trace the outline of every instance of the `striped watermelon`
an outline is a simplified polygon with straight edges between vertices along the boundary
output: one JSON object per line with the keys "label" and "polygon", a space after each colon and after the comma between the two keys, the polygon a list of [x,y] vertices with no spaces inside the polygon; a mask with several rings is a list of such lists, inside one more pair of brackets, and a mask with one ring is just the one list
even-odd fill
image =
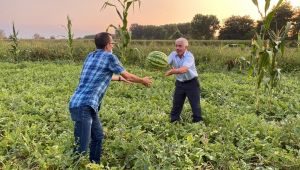
{"label": "striped watermelon", "polygon": [[160,51],[153,51],[149,53],[146,59],[146,60],[151,66],[159,68],[164,68],[168,66],[168,56],[164,53]]}

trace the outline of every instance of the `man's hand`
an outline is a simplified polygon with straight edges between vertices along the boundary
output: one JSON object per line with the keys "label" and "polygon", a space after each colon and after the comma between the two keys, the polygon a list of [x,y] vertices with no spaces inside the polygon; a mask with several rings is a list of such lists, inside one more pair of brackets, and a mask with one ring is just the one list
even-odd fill
{"label": "man's hand", "polygon": [[144,86],[149,87],[152,83],[152,79],[149,77],[147,77],[141,78],[137,76],[126,71],[125,71],[121,73],[121,76],[128,81],[131,82],[143,84]]}
{"label": "man's hand", "polygon": [[168,70],[165,74],[165,76],[169,76],[173,74],[176,74],[175,71],[176,73],[176,69],[173,67],[172,69]]}
{"label": "man's hand", "polygon": [[142,84],[147,87],[150,87],[152,83],[152,79],[149,77],[144,77],[143,79],[142,77],[143,83]]}
{"label": "man's hand", "polygon": [[165,76],[169,76],[172,75],[172,69],[168,70],[165,74]]}
{"label": "man's hand", "polygon": [[187,72],[188,71],[188,67],[184,66],[183,67],[177,68],[172,67],[172,69],[168,70],[165,74],[165,76],[169,76],[175,74],[183,74]]}

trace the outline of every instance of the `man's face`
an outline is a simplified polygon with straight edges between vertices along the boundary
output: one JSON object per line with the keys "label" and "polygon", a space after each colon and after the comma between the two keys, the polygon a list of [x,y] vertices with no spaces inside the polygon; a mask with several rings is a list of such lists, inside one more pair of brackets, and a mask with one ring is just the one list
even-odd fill
{"label": "man's face", "polygon": [[177,51],[178,56],[183,56],[183,55],[187,48],[184,44],[183,42],[179,41],[175,43],[176,49],[176,53]]}
{"label": "man's face", "polygon": [[111,36],[110,35],[110,39],[109,42],[106,47],[107,49],[107,51],[112,52],[112,50],[114,46],[115,43],[114,42]]}

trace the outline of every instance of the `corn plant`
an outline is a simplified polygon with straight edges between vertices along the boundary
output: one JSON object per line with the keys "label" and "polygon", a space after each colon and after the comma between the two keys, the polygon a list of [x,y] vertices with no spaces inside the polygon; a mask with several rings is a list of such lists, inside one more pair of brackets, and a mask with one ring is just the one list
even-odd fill
{"label": "corn plant", "polygon": [[138,4],[140,8],[141,0],[126,0],[120,1],[122,0],[117,0],[118,4],[122,7],[122,13],[119,9],[117,5],[110,2],[110,0],[108,0],[103,4],[102,9],[105,9],[107,6],[114,7],[118,15],[122,22],[122,26],[120,26],[116,27],[115,25],[111,24],[108,27],[106,31],[110,30],[108,29],[110,28],[114,28],[116,32],[117,36],[119,36],[120,40],[119,45],[118,43],[117,48],[119,48],[121,52],[121,57],[125,62],[126,60],[126,56],[125,58],[126,51],[131,40],[131,36],[129,31],[128,30],[128,18],[127,20],[129,8],[132,6],[133,10],[134,8],[135,3],[139,3]]}
{"label": "corn plant", "polygon": [[68,51],[68,55],[69,59],[73,60],[74,59],[73,52],[73,40],[74,34],[72,32],[72,24],[71,20],[69,16],[67,16],[67,25],[66,29],[68,34],[67,37],[68,35],[67,39],[68,37],[67,41]]}
{"label": "corn plant", "polygon": [[280,6],[284,0],[279,0],[270,12],[268,12],[270,5],[270,0],[265,0],[264,14],[260,11],[257,0],[251,0],[256,6],[260,15],[261,15],[263,22],[262,28],[261,28],[260,32],[256,34],[252,41],[252,71],[251,69],[252,74],[256,76],[256,106],[257,112],[259,109],[259,90],[263,82],[264,88],[265,86],[265,91],[268,95],[269,99],[269,109],[271,109],[271,100],[273,96],[273,89],[277,86],[281,76],[280,68],[277,67],[278,57],[283,57],[284,52],[285,48],[285,39],[289,31],[291,26],[290,22],[286,23],[288,24],[280,30],[274,31],[270,29],[270,25],[273,18],[277,10]]}
{"label": "corn plant", "polygon": [[14,62],[17,62],[18,61],[18,57],[20,53],[19,45],[19,41],[17,36],[18,34],[17,30],[16,32],[14,21],[13,24],[13,31],[12,36],[11,34],[9,38],[12,42],[11,47],[9,50],[13,57]]}

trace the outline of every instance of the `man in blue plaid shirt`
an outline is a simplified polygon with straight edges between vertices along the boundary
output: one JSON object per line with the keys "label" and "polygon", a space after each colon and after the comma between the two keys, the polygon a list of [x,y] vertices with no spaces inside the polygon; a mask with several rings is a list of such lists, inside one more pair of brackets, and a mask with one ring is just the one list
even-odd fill
{"label": "man in blue plaid shirt", "polygon": [[[102,149],[103,132],[101,123],[98,117],[98,112],[100,109],[101,102],[108,86],[111,80],[115,81],[119,81],[140,83],[148,87],[152,84],[152,80],[148,77],[141,78],[126,71],[116,56],[112,54],[113,44],[113,40],[110,34],[105,32],[95,35],[95,44],[97,48],[94,52],[89,53],[85,60],[81,74],[79,84],[69,102],[69,108],[72,120],[75,122],[74,129],[75,145],[76,143],[75,152],[79,154],[86,154],[89,145],[90,151],[89,158],[91,162],[100,163],[100,160]],[[120,75],[118,76],[113,75],[113,74]]]}

